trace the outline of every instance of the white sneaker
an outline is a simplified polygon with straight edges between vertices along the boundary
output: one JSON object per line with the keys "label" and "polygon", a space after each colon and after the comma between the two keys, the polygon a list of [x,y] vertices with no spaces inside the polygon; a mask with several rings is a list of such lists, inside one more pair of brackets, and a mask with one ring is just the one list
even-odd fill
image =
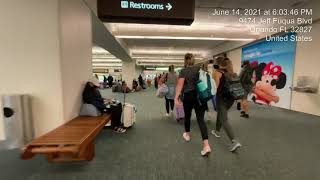
{"label": "white sneaker", "polygon": [[208,156],[210,154],[211,150],[211,148],[205,148],[201,151],[201,155],[204,156]]}
{"label": "white sneaker", "polygon": [[216,138],[220,138],[221,137],[217,131],[216,130],[212,130],[211,132]]}
{"label": "white sneaker", "polygon": [[189,142],[191,138],[190,137],[185,131],[183,134],[183,139],[184,137],[185,141]]}
{"label": "white sneaker", "polygon": [[231,146],[230,148],[230,152],[234,152],[239,148],[242,146],[239,142],[235,141],[234,141]]}
{"label": "white sneaker", "polygon": [[170,116],[167,112],[166,115],[166,117],[169,117]]}

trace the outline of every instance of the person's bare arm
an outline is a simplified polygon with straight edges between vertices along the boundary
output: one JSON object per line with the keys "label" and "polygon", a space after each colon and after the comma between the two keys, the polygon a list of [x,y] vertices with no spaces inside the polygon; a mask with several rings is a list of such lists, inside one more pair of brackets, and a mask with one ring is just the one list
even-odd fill
{"label": "person's bare arm", "polygon": [[215,80],[216,86],[218,89],[219,85],[221,76],[222,78],[222,73],[216,71],[215,73],[214,71],[212,75],[214,80]]}
{"label": "person's bare arm", "polygon": [[175,101],[176,105],[181,105],[181,103],[179,98],[181,94],[182,88],[183,88],[185,79],[183,78],[178,78],[177,84],[176,87]]}

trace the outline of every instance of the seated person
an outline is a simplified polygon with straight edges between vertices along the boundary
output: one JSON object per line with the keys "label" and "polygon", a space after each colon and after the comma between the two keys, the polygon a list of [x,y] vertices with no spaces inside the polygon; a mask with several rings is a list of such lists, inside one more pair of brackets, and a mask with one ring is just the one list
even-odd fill
{"label": "seated person", "polygon": [[134,79],[132,84],[132,88],[133,90],[137,90],[138,84],[137,80],[135,79]]}
{"label": "seated person", "polygon": [[[111,126],[115,132],[124,133],[126,130],[121,127],[121,122],[122,106],[120,102],[116,105],[111,104],[111,100],[107,100],[103,98],[102,97],[99,90],[100,85],[98,80],[97,79],[93,77],[93,78],[89,80],[86,84],[82,95],[83,103],[90,104],[94,105],[101,113],[106,112],[110,113],[111,111]],[[108,108],[106,104],[110,104],[109,106]]]}
{"label": "seated person", "polygon": [[127,93],[131,92],[130,88],[128,87],[125,81],[123,81],[122,84],[122,91],[123,93]]}
{"label": "seated person", "polygon": [[122,92],[122,86],[119,80],[115,85],[115,90],[116,88],[115,92]]}

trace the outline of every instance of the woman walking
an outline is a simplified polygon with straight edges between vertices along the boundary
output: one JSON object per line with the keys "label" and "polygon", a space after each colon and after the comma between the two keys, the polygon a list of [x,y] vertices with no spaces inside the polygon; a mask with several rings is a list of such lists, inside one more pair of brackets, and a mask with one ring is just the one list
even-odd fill
{"label": "woman walking", "polygon": [[234,133],[230,124],[228,120],[228,111],[232,106],[234,102],[234,100],[230,95],[227,88],[226,87],[227,80],[232,77],[235,76],[233,69],[232,63],[230,59],[223,57],[219,57],[218,59],[217,57],[215,68],[218,70],[213,74],[217,87],[216,102],[217,110],[217,114],[216,129],[211,131],[211,133],[217,137],[217,138],[221,136],[219,134],[221,127],[222,127],[231,141],[231,145],[230,150],[232,152],[236,151],[237,149],[241,147],[241,145],[236,139]]}
{"label": "woman walking", "polygon": [[177,76],[174,70],[174,65],[170,65],[172,66],[169,66],[169,73],[166,74],[165,77],[164,81],[167,86],[169,91],[167,95],[165,97],[166,115],[167,117],[171,115],[169,114],[172,114],[174,107],[174,101],[176,88],[177,80]]}
{"label": "woman walking", "polygon": [[199,73],[200,67],[194,65],[195,60],[193,54],[187,53],[184,60],[184,69],[181,70],[176,88],[176,92],[175,99],[176,106],[181,106],[182,104],[180,98],[182,97],[183,104],[185,113],[185,122],[184,120],[185,131],[183,134],[184,141],[190,141],[191,138],[190,133],[190,122],[193,108],[195,110],[196,114],[197,121],[200,128],[201,133],[203,142],[203,145],[201,153],[202,156],[207,156],[211,151],[211,149],[208,140],[208,136],[207,127],[204,121],[204,115],[207,108],[207,104],[202,104],[198,101],[197,94],[196,85],[199,78]]}

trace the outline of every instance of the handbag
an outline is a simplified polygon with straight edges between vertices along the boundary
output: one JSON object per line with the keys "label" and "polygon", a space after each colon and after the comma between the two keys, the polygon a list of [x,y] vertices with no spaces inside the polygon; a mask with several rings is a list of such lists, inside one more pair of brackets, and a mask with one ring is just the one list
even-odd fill
{"label": "handbag", "polygon": [[162,98],[168,94],[169,90],[167,85],[166,84],[162,84],[158,89],[156,93],[156,96],[160,98]]}
{"label": "handbag", "polygon": [[184,109],[183,105],[179,105],[181,106],[176,106],[176,119],[179,120],[186,118],[185,117]]}

